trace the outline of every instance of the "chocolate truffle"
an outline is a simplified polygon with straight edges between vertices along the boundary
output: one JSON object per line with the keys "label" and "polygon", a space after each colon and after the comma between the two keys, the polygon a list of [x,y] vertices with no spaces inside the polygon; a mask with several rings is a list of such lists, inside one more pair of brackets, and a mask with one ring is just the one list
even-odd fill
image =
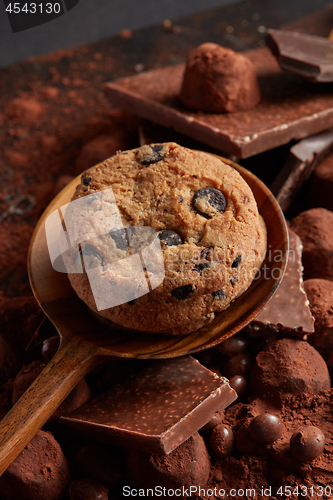
{"label": "chocolate truffle", "polygon": [[39,431],[27,446],[8,468],[0,479],[0,498],[10,500],[18,499],[23,500],[60,500],[70,479],[69,467],[66,459],[59,444],[50,432]]}
{"label": "chocolate truffle", "polygon": [[309,338],[309,343],[315,347],[326,360],[333,351],[333,282],[328,280],[318,279],[311,279],[304,282],[304,287],[310,303],[310,308],[315,320],[315,331]]}
{"label": "chocolate truffle", "polygon": [[282,338],[271,343],[257,355],[256,360],[251,373],[251,386],[253,395],[272,397],[278,400],[283,400],[290,395],[296,396],[304,393],[317,394],[322,390],[326,390],[330,388],[330,378],[327,366],[320,354],[307,342],[295,339]]}
{"label": "chocolate truffle", "polygon": [[168,455],[164,456],[156,455],[129,449],[127,452],[127,462],[128,476],[131,486],[138,488],[155,488],[157,485],[168,489],[185,488],[191,486],[199,486],[204,487],[207,483],[210,472],[210,461],[207,449],[203,439],[197,432],[191,437]]}
{"label": "chocolate truffle", "polygon": [[248,109],[254,107],[259,103],[261,96],[256,74],[251,61],[245,56],[232,50],[213,43],[205,43],[190,52],[183,77],[180,99],[189,108],[210,113],[225,113]]}
{"label": "chocolate truffle", "polygon": [[301,239],[303,244],[304,279],[319,278],[333,280],[333,212],[322,208],[314,208],[301,213],[291,221],[291,229],[297,233]]}

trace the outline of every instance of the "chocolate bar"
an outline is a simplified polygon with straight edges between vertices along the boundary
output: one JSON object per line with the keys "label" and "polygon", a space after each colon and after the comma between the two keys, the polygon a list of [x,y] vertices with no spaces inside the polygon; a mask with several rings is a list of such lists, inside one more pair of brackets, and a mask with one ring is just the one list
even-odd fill
{"label": "chocolate bar", "polygon": [[166,127],[172,127],[177,131],[227,154],[235,155],[239,158],[246,158],[285,144],[294,139],[300,139],[326,130],[333,126],[333,90],[327,86],[323,88],[293,74],[283,72],[268,47],[262,47],[245,53],[252,62],[257,74],[262,96],[261,102],[255,107],[249,110],[230,113],[213,113],[195,112],[183,106],[178,98],[184,70],[184,64],[155,69],[105,84],[104,89],[106,94],[115,105],[123,107],[140,116]]}
{"label": "chocolate bar", "polygon": [[177,447],[208,422],[217,411],[221,411],[237,398],[237,394],[229,385],[227,379],[218,376],[203,366],[191,356],[153,362],[149,367],[87,404],[60,419],[62,423],[87,436],[110,443],[158,454],[167,454]]}
{"label": "chocolate bar", "polygon": [[266,43],[276,57],[282,69],[309,79],[316,82],[333,82],[333,41],[327,38],[306,34],[284,30],[269,29],[267,33],[266,38]]}
{"label": "chocolate bar", "polygon": [[[303,287],[302,272],[302,263],[301,259],[302,251],[302,244],[301,240],[296,233],[289,229],[289,255],[287,267],[282,281],[276,293],[264,309],[247,327],[247,331],[254,335],[261,335],[268,332],[285,334],[287,332],[292,333],[306,341],[307,335],[314,332],[314,320],[311,314],[307,297]],[[279,259],[279,255],[276,255],[275,259]],[[272,259],[274,262],[274,255]],[[274,273],[274,266],[272,271]]]}

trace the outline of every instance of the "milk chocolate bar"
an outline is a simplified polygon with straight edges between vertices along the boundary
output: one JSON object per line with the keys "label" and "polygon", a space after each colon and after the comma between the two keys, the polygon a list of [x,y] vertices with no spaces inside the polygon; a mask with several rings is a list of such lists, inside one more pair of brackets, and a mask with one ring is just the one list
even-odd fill
{"label": "milk chocolate bar", "polygon": [[[291,333],[305,340],[308,334],[314,333],[314,320],[311,314],[307,297],[303,287],[302,272],[302,263],[301,259],[302,251],[302,242],[298,235],[289,229],[289,255],[287,267],[282,281],[276,293],[263,310],[247,328],[248,332],[255,335],[260,335],[268,332],[285,334],[287,332]],[[277,254],[272,260],[280,258]]]}
{"label": "milk chocolate bar", "polygon": [[114,444],[130,447],[152,453],[167,454],[177,447],[210,420],[215,412],[223,410],[237,398],[237,394],[229,385],[227,379],[218,376],[203,366],[191,356],[182,357],[154,362],[148,367],[92,401],[60,419],[62,423],[87,436]]}
{"label": "milk chocolate bar", "polygon": [[327,38],[301,33],[284,30],[277,30],[271,29],[267,31],[266,42],[274,55],[276,56],[281,68],[286,71],[291,72],[316,82],[333,82],[333,41]]}

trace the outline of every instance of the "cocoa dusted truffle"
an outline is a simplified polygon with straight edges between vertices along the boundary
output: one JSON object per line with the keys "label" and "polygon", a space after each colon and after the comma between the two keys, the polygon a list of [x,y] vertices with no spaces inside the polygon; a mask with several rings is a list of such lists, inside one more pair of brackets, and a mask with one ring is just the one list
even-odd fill
{"label": "cocoa dusted truffle", "polygon": [[333,280],[333,212],[322,208],[314,208],[301,213],[291,221],[291,229],[297,233],[301,239],[303,244],[303,249],[304,279],[319,278]]}
{"label": "cocoa dusted truffle", "polygon": [[257,105],[261,98],[260,90],[256,74],[251,61],[245,56],[232,50],[213,43],[204,43],[192,51],[189,55],[184,74],[180,95],[180,100],[189,108],[210,113],[225,113],[248,109]]}
{"label": "cocoa dusted truffle", "polygon": [[310,345],[306,342],[295,339],[283,338],[272,342],[257,355],[255,363],[251,373],[251,386],[253,395],[261,397],[272,397],[281,401],[290,396],[299,396],[304,393],[313,394],[317,394],[324,390],[330,389],[330,378],[327,366],[324,360],[318,352]]}

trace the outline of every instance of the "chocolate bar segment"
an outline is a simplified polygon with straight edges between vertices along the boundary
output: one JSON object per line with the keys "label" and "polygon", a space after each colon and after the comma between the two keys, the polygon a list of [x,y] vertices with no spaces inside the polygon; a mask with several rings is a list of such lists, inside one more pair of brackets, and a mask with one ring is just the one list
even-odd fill
{"label": "chocolate bar segment", "polygon": [[[289,243],[290,241],[288,264],[282,281],[276,293],[260,314],[247,326],[247,331],[255,335],[262,335],[268,332],[286,334],[284,333],[289,332],[305,340],[307,335],[314,332],[314,320],[311,314],[307,297],[303,287],[302,272],[302,263],[301,259],[302,251],[302,242],[298,235],[289,229]],[[278,259],[280,255],[272,256],[273,263],[275,258]],[[274,266],[272,271],[274,273]]]}
{"label": "chocolate bar segment", "polygon": [[203,366],[191,356],[153,362],[149,367],[82,407],[61,418],[61,422],[87,436],[110,443],[158,454],[168,454],[209,421],[215,412],[223,410],[237,398],[237,394],[229,385],[227,379],[218,376]]}
{"label": "chocolate bar segment", "polygon": [[282,70],[288,71],[317,82],[333,82],[333,41],[327,38],[306,34],[284,30],[276,30],[272,29],[267,31],[266,42],[272,52],[276,56]]}

